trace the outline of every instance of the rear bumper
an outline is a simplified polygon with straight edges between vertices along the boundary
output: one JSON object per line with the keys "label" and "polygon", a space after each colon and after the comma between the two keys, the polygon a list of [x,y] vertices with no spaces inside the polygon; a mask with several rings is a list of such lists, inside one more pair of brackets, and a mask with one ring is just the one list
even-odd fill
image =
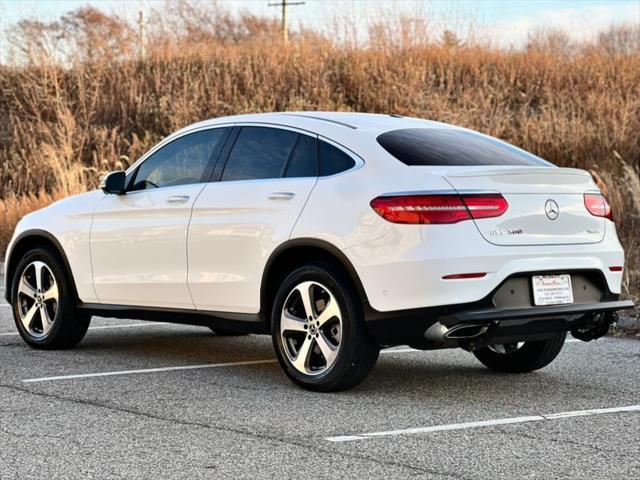
{"label": "rear bumper", "polygon": [[600,318],[609,323],[614,320],[615,312],[635,307],[633,301],[619,301],[616,296],[610,294],[605,302],[509,309],[491,308],[475,304],[382,313],[369,310],[366,317],[369,332],[380,345],[408,344],[415,347],[428,349],[465,346],[473,343],[476,337],[486,343],[503,343],[541,339],[546,338],[560,332],[591,327],[595,318]]}
{"label": "rear bumper", "polygon": [[[624,254],[613,228],[608,229],[604,240],[600,243],[572,245],[496,246],[484,240],[472,222],[462,222],[452,225],[426,225],[422,226],[389,224],[380,226],[381,231],[387,229],[388,233],[373,242],[369,242],[346,249],[345,253],[357,272],[372,308],[384,312],[478,302],[488,295],[507,278],[527,271],[537,275],[555,272],[592,271],[599,272],[605,280],[605,290],[615,294],[621,294],[622,271],[612,271],[610,267],[624,265]],[[477,272],[485,275],[479,278],[456,279],[444,278],[452,275]]]}
{"label": "rear bumper", "polygon": [[466,323],[502,322],[509,321],[513,322],[551,318],[569,318],[577,315],[582,316],[586,314],[613,312],[626,309],[631,309],[636,305],[631,301],[606,301],[597,303],[583,304],[577,304],[553,306],[511,309],[500,309],[490,308],[474,310],[466,310],[449,315],[439,319],[443,325],[450,326]]}

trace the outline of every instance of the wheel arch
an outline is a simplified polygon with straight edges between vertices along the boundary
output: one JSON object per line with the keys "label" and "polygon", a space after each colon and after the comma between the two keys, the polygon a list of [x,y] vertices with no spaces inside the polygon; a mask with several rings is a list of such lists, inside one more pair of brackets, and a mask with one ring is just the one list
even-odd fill
{"label": "wheel arch", "polygon": [[270,317],[273,298],[280,284],[292,268],[305,262],[316,260],[326,261],[337,266],[345,272],[358,292],[363,309],[369,304],[364,287],[356,270],[351,262],[339,248],[327,241],[310,238],[302,238],[287,241],[274,250],[267,261],[262,276],[260,298],[262,317],[266,327],[270,331]]}
{"label": "wheel arch", "polygon": [[37,229],[31,229],[20,233],[13,243],[8,253],[7,258],[5,298],[11,304],[13,281],[15,271],[21,258],[31,249],[39,247],[48,247],[57,253],[63,264],[69,281],[72,287],[75,298],[78,298],[77,290],[71,268],[64,250],[62,246],[56,237],[48,231]]}

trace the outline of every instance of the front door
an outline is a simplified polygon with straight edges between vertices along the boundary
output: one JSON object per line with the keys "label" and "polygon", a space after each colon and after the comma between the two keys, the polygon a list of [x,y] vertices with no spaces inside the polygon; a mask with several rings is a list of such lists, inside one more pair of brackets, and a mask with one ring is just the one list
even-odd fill
{"label": "front door", "polygon": [[101,303],[136,306],[194,308],[187,284],[187,232],[193,206],[211,174],[213,160],[226,134],[226,129],[218,128],[199,131],[181,136],[155,150],[132,172],[127,193],[123,195],[106,195],[95,210],[91,233],[91,257],[96,295]]}

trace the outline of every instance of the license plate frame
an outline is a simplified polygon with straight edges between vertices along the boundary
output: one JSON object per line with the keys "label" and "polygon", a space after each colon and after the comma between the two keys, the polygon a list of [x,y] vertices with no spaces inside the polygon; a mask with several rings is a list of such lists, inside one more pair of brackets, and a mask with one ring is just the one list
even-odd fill
{"label": "license plate frame", "polygon": [[535,306],[565,305],[574,303],[573,293],[571,279],[571,275],[567,274],[553,274],[551,275],[537,275],[531,277],[533,298]]}

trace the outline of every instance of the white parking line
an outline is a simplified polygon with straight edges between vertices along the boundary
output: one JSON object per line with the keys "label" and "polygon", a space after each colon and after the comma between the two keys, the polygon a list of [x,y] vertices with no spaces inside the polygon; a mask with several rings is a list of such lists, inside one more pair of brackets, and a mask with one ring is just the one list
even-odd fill
{"label": "white parking line", "polygon": [[[89,331],[94,330],[101,330],[114,329],[125,328],[144,327],[148,327],[160,325],[168,325],[171,323],[165,322],[146,322],[144,323],[127,324],[117,325],[112,325],[91,327],[88,329]],[[0,333],[0,336],[12,336],[19,335],[18,332],[10,332],[6,333]]]}
{"label": "white parking line", "polygon": [[267,359],[263,360],[257,360],[236,362],[211,364],[191,365],[169,367],[145,369],[127,370],[105,372],[46,377],[27,379],[21,381],[25,383],[32,383],[52,381],[74,379],[115,376],[135,374],[153,373],[174,371],[219,368],[237,366],[241,366],[262,364],[275,363],[277,359]]}
{"label": "white parking line", "polygon": [[[189,370],[238,366],[258,364],[275,363],[277,359],[263,359],[265,360],[245,361],[224,363],[193,365],[155,368],[92,373],[67,375],[35,378],[22,380],[21,382],[30,383],[75,379],[114,376],[134,374],[154,373],[184,370]],[[387,354],[396,353],[398,354],[423,352],[420,350],[409,348],[398,348],[380,351],[381,354]],[[111,328],[109,327],[93,327],[96,328]],[[136,326],[139,324],[132,324],[128,326]],[[114,329],[119,326],[113,326]]]}
{"label": "white parking line", "polygon": [[[25,383],[36,383],[40,382],[100,377],[125,375],[134,374],[153,373],[186,370],[229,367],[234,366],[241,366],[257,364],[276,363],[277,359],[264,359],[266,360],[245,361],[224,363],[193,365],[155,368],[117,371],[69,375],[45,377],[36,378],[21,380]],[[399,349],[397,350],[386,350],[380,353],[402,353],[417,352],[420,350],[410,349]]]}
{"label": "white parking line", "polygon": [[483,427],[553,420],[565,418],[627,412],[636,412],[640,411],[640,405],[606,408],[572,411],[549,414],[506,418],[462,423],[439,425],[434,426],[375,432],[352,435],[329,437],[324,439],[333,442],[348,442],[357,441],[375,438],[405,435],[430,433],[446,431],[461,430]]}

